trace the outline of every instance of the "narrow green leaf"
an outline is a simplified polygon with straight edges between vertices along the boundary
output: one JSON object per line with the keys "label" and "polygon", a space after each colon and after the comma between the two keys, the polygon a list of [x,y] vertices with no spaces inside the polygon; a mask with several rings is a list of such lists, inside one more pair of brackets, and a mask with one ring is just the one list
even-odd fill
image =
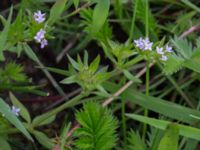
{"label": "narrow green leaf", "polygon": [[[156,119],[152,118],[139,115],[133,114],[126,114],[127,117],[131,118],[140,122],[145,123],[149,125],[157,128],[162,130],[166,130],[166,129],[168,125],[172,124],[172,122],[167,121],[163,120]],[[179,134],[188,138],[197,139],[195,140],[200,140],[200,129],[185,125],[177,124],[178,123],[173,123],[174,127],[175,125],[179,130]]]}
{"label": "narrow green leaf", "polygon": [[130,80],[131,80],[137,83],[141,83],[142,81],[140,79],[133,75],[127,70],[123,70],[124,75]]}
{"label": "narrow green leaf", "polygon": [[88,66],[88,54],[86,50],[84,52],[84,65]]}
{"label": "narrow green leaf", "polygon": [[93,16],[92,24],[94,33],[97,33],[101,28],[103,26],[105,22],[107,17],[108,17],[110,4],[110,0],[99,0],[94,9]]}
{"label": "narrow green leaf", "polygon": [[80,70],[79,64],[73,59],[68,55],[67,56],[70,62],[75,69]]}
{"label": "narrow green leaf", "polygon": [[4,50],[6,44],[7,38],[8,35],[11,22],[12,15],[13,11],[13,7],[11,7],[10,10],[9,16],[7,21],[6,22],[5,26],[3,30],[0,34],[0,61],[3,61],[5,59],[3,54],[3,50]]}
{"label": "narrow green leaf", "polygon": [[180,0],[191,8],[200,13],[200,8],[198,7],[194,4],[188,0]]}
{"label": "narrow green leaf", "polygon": [[165,134],[161,140],[160,142],[157,150],[177,150],[178,148],[179,132],[179,130],[176,125],[172,124],[169,124],[165,132]]}
{"label": "narrow green leaf", "polygon": [[100,56],[98,55],[93,61],[90,65],[89,68],[89,70],[93,72],[94,74],[96,72],[99,66],[100,60]]}
{"label": "narrow green leaf", "polygon": [[48,136],[41,132],[37,131],[33,131],[33,133],[38,142],[45,147],[49,149],[51,149],[56,145],[51,141],[52,140],[48,138]]}
{"label": "narrow green leaf", "polygon": [[[199,120],[196,118],[191,117],[191,115],[195,116],[200,117],[200,112],[196,110],[185,107],[162,99],[151,96],[147,96],[144,94],[137,91],[133,89],[127,89],[124,93],[127,99],[129,99],[131,103],[132,102],[141,106],[147,109],[161,114],[168,117],[182,121],[186,123],[192,124],[196,124]],[[104,83],[104,87],[107,91],[114,92],[116,91],[121,87],[117,85],[109,82],[105,82],[107,83]]]}
{"label": "narrow green leaf", "polygon": [[23,45],[24,47],[25,52],[29,58],[36,62],[38,62],[38,59],[36,55],[33,51],[29,46],[30,45],[25,44]]}
{"label": "narrow green leaf", "polygon": [[65,127],[64,127],[60,137],[61,137],[61,150],[65,150],[65,145],[67,137],[67,134],[71,126],[71,123],[67,123],[69,124],[65,125]]}
{"label": "narrow green leaf", "polygon": [[59,83],[65,84],[68,84],[75,83],[75,77],[77,76],[73,75],[75,76],[71,76],[67,78],[66,78]]}
{"label": "narrow green leaf", "polygon": [[66,0],[57,0],[53,6],[50,11],[50,15],[48,21],[47,20],[48,24],[52,25],[50,24],[52,24],[57,20],[59,19],[64,10],[66,2],[68,1]]}
{"label": "narrow green leaf", "polygon": [[73,0],[74,5],[77,10],[79,4],[79,0]]}
{"label": "narrow green leaf", "polygon": [[63,75],[65,76],[70,75],[69,72],[69,71],[56,68],[50,67],[46,67],[42,68],[40,67],[36,67],[42,69],[47,69],[47,70],[58,74]]}
{"label": "narrow green leaf", "polygon": [[6,20],[2,15],[0,15],[0,19],[3,26],[5,26],[7,21]]}
{"label": "narrow green leaf", "polygon": [[32,137],[31,136],[23,125],[15,115],[10,111],[10,107],[0,98],[0,112],[5,115],[5,118],[9,121],[19,130],[30,140],[33,141]]}
{"label": "narrow green leaf", "polygon": [[20,108],[20,114],[29,124],[31,121],[30,115],[28,111],[22,103],[10,92],[9,94],[10,96],[11,102],[12,100],[13,105],[19,108]]}
{"label": "narrow green leaf", "polygon": [[195,150],[196,149],[199,142],[199,141],[191,139],[187,139],[186,143],[183,150]]}
{"label": "narrow green leaf", "polygon": [[51,116],[48,118],[38,123],[38,122],[37,118],[34,119],[32,123],[33,125],[37,124],[39,126],[47,125],[51,123],[55,120],[56,116],[57,115],[52,115],[54,116]]}
{"label": "narrow green leaf", "polygon": [[20,56],[21,52],[23,49],[23,45],[20,43],[18,43],[16,48],[17,56],[18,58]]}
{"label": "narrow green leaf", "polygon": [[103,86],[99,85],[97,85],[97,89],[98,89],[100,93],[96,92],[99,94],[102,94],[102,96],[107,97],[111,96],[104,88]]}

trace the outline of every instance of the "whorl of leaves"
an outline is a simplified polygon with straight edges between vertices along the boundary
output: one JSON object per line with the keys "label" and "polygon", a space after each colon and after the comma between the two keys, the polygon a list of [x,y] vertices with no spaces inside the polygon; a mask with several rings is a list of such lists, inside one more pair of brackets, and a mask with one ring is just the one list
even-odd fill
{"label": "whorl of leaves", "polygon": [[77,120],[81,126],[81,128],[77,129],[75,133],[76,133],[77,139],[75,142],[75,146],[79,149],[84,150],[108,150],[112,149],[115,144],[117,138],[116,135],[117,122],[115,118],[114,118],[109,110],[103,107],[97,103],[91,102],[87,102],[89,103],[84,104],[83,108],[84,109],[76,113],[76,116]]}
{"label": "whorl of leaves", "polygon": [[23,72],[23,68],[22,66],[12,62],[10,63],[9,63],[3,68],[5,69],[0,69],[0,77],[1,75],[0,84],[1,82],[4,83],[12,83],[13,81],[20,82],[25,82],[27,79],[26,75]]}
{"label": "whorl of leaves", "polygon": [[131,130],[128,135],[128,144],[127,149],[130,150],[146,150],[146,147],[140,136],[138,132],[135,133],[133,130]]}

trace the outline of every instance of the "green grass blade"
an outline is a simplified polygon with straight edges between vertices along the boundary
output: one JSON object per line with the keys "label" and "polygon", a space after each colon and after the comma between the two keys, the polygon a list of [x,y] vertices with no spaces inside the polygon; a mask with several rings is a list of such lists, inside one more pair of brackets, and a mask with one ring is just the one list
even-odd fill
{"label": "green grass blade", "polygon": [[93,32],[96,33],[100,30],[105,22],[107,17],[108,17],[109,13],[110,4],[110,0],[99,0],[94,9],[92,21],[93,21],[92,24],[93,28]]}
{"label": "green grass blade", "polygon": [[[195,116],[200,117],[200,112],[196,110],[185,107],[168,101],[158,98],[151,96],[147,96],[144,94],[132,89],[127,89],[124,93],[127,99],[129,99],[129,101],[139,105],[145,108],[150,110],[161,114],[168,117],[181,121],[186,123],[193,124],[197,123],[199,120],[195,118],[191,117],[191,115]],[[109,82],[105,82],[107,83],[103,85],[107,91],[114,92],[120,88],[121,87],[117,85]]]}
{"label": "green grass blade", "polygon": [[195,140],[200,140],[200,129],[192,127],[186,125],[176,124],[178,123],[173,123],[168,121],[156,119],[148,117],[140,116],[142,115],[130,114],[126,114],[126,116],[133,119],[143,123],[149,124],[149,125],[157,128],[162,130],[166,130],[167,126],[171,124],[172,124],[178,128],[179,130],[179,134],[188,138],[197,139]]}

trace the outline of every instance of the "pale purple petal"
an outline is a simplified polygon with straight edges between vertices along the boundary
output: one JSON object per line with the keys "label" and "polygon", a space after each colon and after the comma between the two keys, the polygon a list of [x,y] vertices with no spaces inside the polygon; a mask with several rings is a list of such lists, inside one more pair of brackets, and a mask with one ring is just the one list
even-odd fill
{"label": "pale purple petal", "polygon": [[144,51],[147,50],[152,50],[152,46],[153,44],[154,43],[150,42],[149,38],[144,38],[146,39],[140,38],[136,40],[134,40],[134,42],[135,46]]}
{"label": "pale purple petal", "polygon": [[40,24],[41,23],[45,21],[45,13],[43,13],[39,10],[40,11],[35,12],[33,18],[34,16],[34,20]]}
{"label": "pale purple petal", "polygon": [[162,47],[158,47],[157,45],[156,49],[157,53],[162,55],[163,53],[164,55],[163,48]]}
{"label": "pale purple petal", "polygon": [[41,44],[41,48],[43,49],[47,44],[48,46],[48,41],[45,39],[43,39],[40,44]]}
{"label": "pale purple petal", "polygon": [[146,43],[150,43],[150,41],[148,37],[142,40],[144,41],[142,42]]}
{"label": "pale purple petal", "polygon": [[44,36],[46,32],[42,29],[40,29],[40,32],[39,30],[34,38],[37,42],[41,42],[44,37]]}
{"label": "pale purple petal", "polygon": [[19,116],[20,108],[18,108],[14,106],[12,106],[11,111],[11,112],[17,116]]}
{"label": "pale purple petal", "polygon": [[149,43],[144,43],[144,50],[152,50],[152,47],[153,43],[151,42],[147,42]]}
{"label": "pale purple petal", "polygon": [[167,56],[163,55],[162,56],[160,59],[163,61],[166,61],[167,60]]}
{"label": "pale purple petal", "polygon": [[172,47],[168,45],[166,45],[166,52],[170,52],[169,53],[173,52],[172,49]]}
{"label": "pale purple petal", "polygon": [[136,46],[137,47],[141,49],[145,48],[144,47],[143,40],[142,38],[137,39],[139,40],[134,40],[134,42]]}

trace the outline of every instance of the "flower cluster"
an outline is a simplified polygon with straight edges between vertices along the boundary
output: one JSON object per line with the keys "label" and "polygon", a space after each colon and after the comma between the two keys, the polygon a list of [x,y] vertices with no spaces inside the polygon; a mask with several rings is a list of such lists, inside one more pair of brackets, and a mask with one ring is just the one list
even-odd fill
{"label": "flower cluster", "polygon": [[[48,42],[45,38],[45,34],[47,32],[43,29],[40,29],[36,34],[34,37],[34,38],[37,42],[41,44],[41,46],[39,47],[44,48],[47,44],[48,46]],[[39,24],[45,21],[45,13],[41,13],[41,11],[38,11],[34,13],[34,17],[33,15],[35,21]]]}
{"label": "flower cluster", "polygon": [[139,38],[138,40],[134,40],[134,42],[136,46],[137,47],[142,50],[144,51],[149,50],[151,51],[152,50],[152,46],[153,44],[154,43],[150,42],[149,38],[142,39],[144,38]]}
{"label": "flower cluster", "polygon": [[[152,51],[152,48],[153,42],[150,42],[149,38],[144,38],[146,39],[142,38],[138,38],[140,39],[134,40],[134,42],[135,46],[141,50],[144,51],[148,51],[146,50],[151,51]],[[165,61],[167,60],[167,55],[165,54],[173,52],[172,49],[172,47],[168,45],[166,45],[165,48],[157,46],[156,49],[156,53],[159,55],[160,59],[160,60]]]}
{"label": "flower cluster", "polygon": [[172,47],[168,45],[167,46],[166,44],[165,49],[162,47],[158,47],[157,45],[156,50],[156,52],[161,56],[160,60],[165,61],[167,60],[167,58],[166,54],[169,53],[173,52],[172,49]]}

